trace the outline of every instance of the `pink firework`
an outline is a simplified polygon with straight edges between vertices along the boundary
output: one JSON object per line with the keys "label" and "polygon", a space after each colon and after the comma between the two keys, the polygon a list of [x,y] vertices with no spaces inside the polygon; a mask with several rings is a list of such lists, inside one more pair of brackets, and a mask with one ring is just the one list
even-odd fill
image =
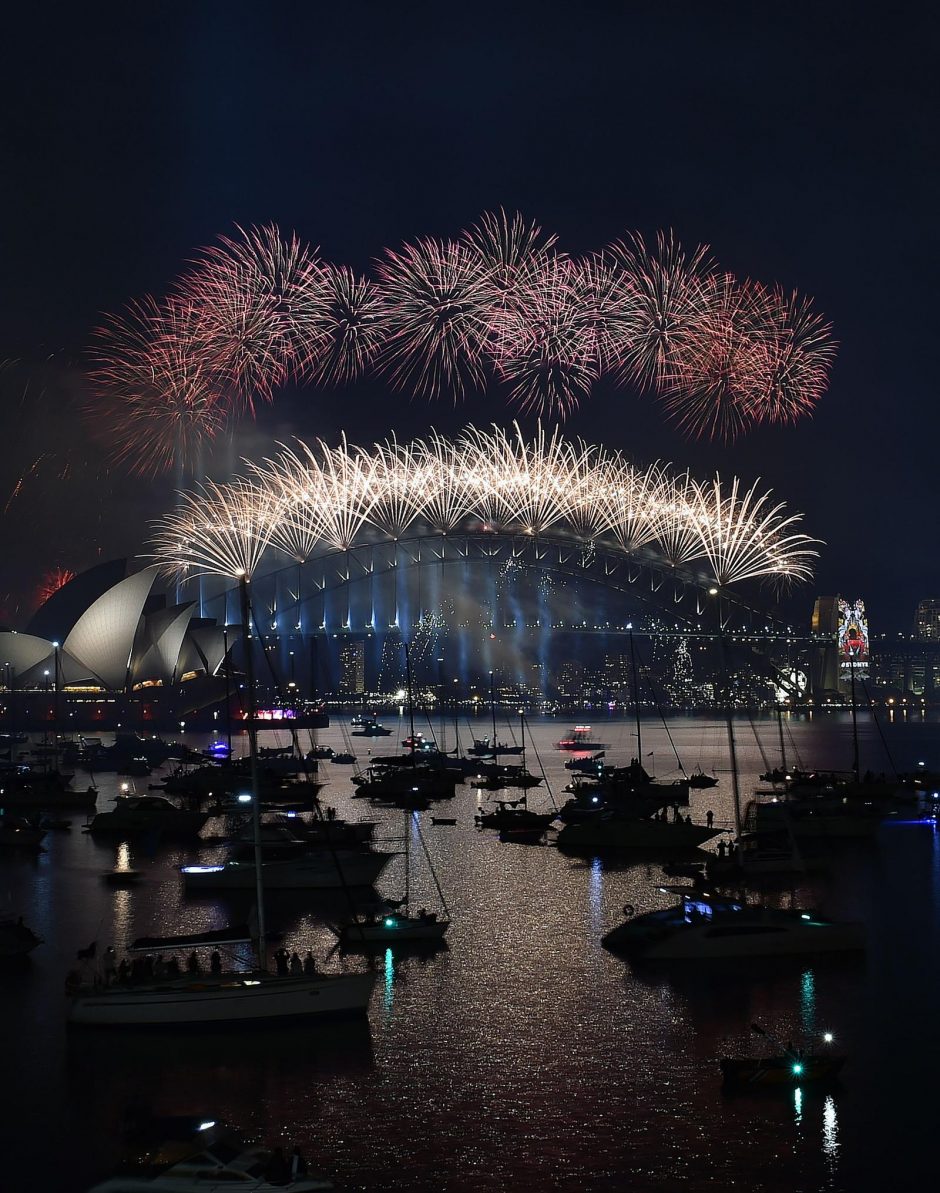
{"label": "pink firework", "polygon": [[632,302],[636,322],[635,332],[617,363],[617,374],[642,390],[658,389],[669,371],[674,353],[683,347],[704,301],[706,279],[715,271],[704,246],[700,246],[688,256],[672,232],[659,232],[654,247],[649,247],[638,232],[610,246],[607,256],[615,276]]}
{"label": "pink firework", "polygon": [[604,253],[592,255],[576,263],[573,272],[579,302],[593,335],[596,366],[600,373],[617,372],[622,361],[632,352],[641,328],[640,318],[634,293],[631,287],[627,284],[619,264]]}
{"label": "pink firework", "polygon": [[756,422],[792,423],[811,413],[828,388],[829,374],[836,350],[830,324],[812,310],[812,302],[794,293],[788,296],[776,289],[766,303],[764,327],[760,338],[764,354],[763,383],[750,404],[750,416]]}
{"label": "pink firework", "polygon": [[376,265],[388,317],[388,334],[379,361],[396,386],[419,395],[436,398],[445,388],[460,398],[468,388],[481,389],[486,379],[480,358],[488,328],[488,291],[478,258],[464,246],[455,242],[426,239],[404,246],[397,252],[386,250],[386,257]]}
{"label": "pink firework", "polygon": [[706,279],[695,317],[691,319],[669,355],[661,385],[663,404],[685,434],[696,437],[734,439],[754,421],[754,410],[766,386],[768,294],[762,286],[749,282],[740,283],[727,274]]}
{"label": "pink firework", "polygon": [[375,359],[388,333],[387,309],[377,286],[344,266],[328,266],[324,272],[324,302],[315,341],[309,344],[307,354],[300,362],[301,373],[316,383],[330,385],[346,384],[360,377]]}
{"label": "pink firework", "polygon": [[583,278],[577,267],[567,258],[550,258],[546,268],[518,288],[511,304],[493,314],[491,325],[491,349],[498,374],[509,385],[509,398],[523,409],[565,418],[587,396],[598,375],[597,341],[590,308],[583,300]]}
{"label": "pink firework", "polygon": [[489,303],[496,308],[509,304],[520,287],[531,283],[546,267],[551,257],[556,255],[552,251],[557,239],[555,235],[544,234],[536,223],[528,223],[518,211],[511,217],[501,209],[497,212],[484,212],[476,225],[463,233],[462,240],[476,261],[485,280]]}
{"label": "pink firework", "polygon": [[270,402],[276,389],[314,360],[328,301],[325,271],[317,255],[294,234],[286,240],[274,224],[260,228],[238,229],[236,238],[222,237],[217,245],[205,250],[195,270],[181,281],[181,294],[198,305],[211,339],[216,365],[235,387],[249,412],[256,397]]}
{"label": "pink firework", "polygon": [[178,464],[185,467],[197,464],[202,449],[227,424],[233,409],[231,392],[217,371],[197,307],[178,298],[161,303],[149,298],[114,317],[97,333],[96,366],[90,377],[93,398],[85,408],[95,433],[102,437],[113,461],[141,475],[156,475]]}

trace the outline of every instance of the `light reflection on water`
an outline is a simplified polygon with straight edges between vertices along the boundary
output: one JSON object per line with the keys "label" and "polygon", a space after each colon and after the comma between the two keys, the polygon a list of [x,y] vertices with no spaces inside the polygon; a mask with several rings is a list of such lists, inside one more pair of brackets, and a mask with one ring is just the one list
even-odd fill
{"label": "light reflection on water", "polygon": [[[47,938],[28,969],[0,980],[0,1013],[10,1029],[6,1061],[18,1082],[0,1094],[0,1110],[15,1127],[10,1146],[33,1174],[38,1153],[77,1167],[76,1190],[106,1172],[126,1108],[223,1118],[269,1140],[296,1141],[346,1188],[423,1191],[437,1188],[636,1189],[658,1193],[743,1185],[764,1190],[825,1187],[865,1192],[886,1187],[869,1153],[869,1123],[877,1120],[886,1155],[920,1109],[889,1092],[928,1075],[928,1055],[937,1045],[936,1015],[920,1016],[914,1041],[904,1015],[894,1017],[891,1055],[877,1049],[885,1004],[911,1005],[909,954],[940,955],[940,861],[935,833],[900,826],[873,846],[853,848],[836,868],[767,886],[768,899],[869,921],[874,939],[869,964],[769,965],[748,971],[638,971],[599,948],[599,939],[631,903],[638,913],[667,904],[659,860],[581,859],[511,843],[472,827],[477,795],[466,786],[445,809],[457,826],[431,826],[429,813],[417,817],[453,914],[448,950],[431,957],[381,955],[371,1025],[321,1025],[176,1038],[65,1035],[61,984],[79,946],[244,922],[252,901],[250,893],[190,899],[180,889],[177,866],[217,858],[219,847],[118,848],[118,863],[145,871],[139,887],[110,890],[99,876],[114,864],[115,849],[77,831],[48,837],[46,854],[31,862],[5,861],[1,886]],[[753,1020],[795,1042],[830,1024],[850,1058],[837,1104],[806,1087],[796,1096],[722,1098],[716,1057],[754,1051]],[[348,910],[341,896],[286,894],[272,895],[267,915],[291,949],[311,947],[327,968],[368,964],[338,956],[329,927]],[[720,788],[691,793],[695,821],[713,808],[717,824],[732,820],[723,724],[681,718],[669,725],[684,762],[719,774]],[[402,838],[401,814],[353,801],[350,768],[321,763],[326,798],[345,817],[380,820],[376,838]],[[848,725],[819,718],[792,728],[803,762],[843,767],[851,749]],[[531,722],[533,738],[558,801],[570,776],[552,745],[567,725]],[[416,906],[437,907],[436,891],[413,834],[411,888]],[[737,735],[744,793],[753,786],[764,761],[743,725]],[[629,722],[603,725],[612,762],[630,756]],[[931,725],[910,749],[940,769],[940,733]],[[662,768],[671,757],[662,727],[649,723],[642,733]],[[402,862],[395,860],[379,883],[385,895],[401,897]],[[939,985],[936,966],[917,975],[918,990],[929,1004]],[[35,1173],[33,1193],[59,1192],[54,1162],[49,1174]],[[891,730],[892,752],[909,764],[901,735],[919,727],[900,723]],[[117,793],[117,776],[100,775],[102,808]],[[30,1103],[66,1125],[52,1139]],[[319,740],[340,750],[343,737],[335,724]],[[776,727],[768,724],[764,746],[772,763]],[[284,744],[267,732],[262,744]]]}

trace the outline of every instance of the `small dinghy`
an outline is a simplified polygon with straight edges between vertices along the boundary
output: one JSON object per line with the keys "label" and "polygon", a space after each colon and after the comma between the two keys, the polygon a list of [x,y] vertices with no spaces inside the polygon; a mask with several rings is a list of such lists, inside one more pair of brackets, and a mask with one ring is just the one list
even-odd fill
{"label": "small dinghy", "polygon": [[131,869],[114,869],[109,871],[105,871],[101,876],[103,881],[111,886],[120,887],[125,887],[134,885],[140,881],[143,877],[143,871]]}
{"label": "small dinghy", "polygon": [[[846,1057],[835,1053],[811,1051],[795,1047],[791,1044],[784,1045],[757,1023],[751,1025],[752,1031],[774,1044],[780,1051],[768,1057],[755,1058],[751,1057],[721,1058],[719,1063],[726,1086],[736,1088],[773,1086],[793,1088],[811,1082],[817,1084],[834,1081],[845,1064]],[[827,1046],[833,1042],[832,1033],[823,1034],[823,1041]]]}

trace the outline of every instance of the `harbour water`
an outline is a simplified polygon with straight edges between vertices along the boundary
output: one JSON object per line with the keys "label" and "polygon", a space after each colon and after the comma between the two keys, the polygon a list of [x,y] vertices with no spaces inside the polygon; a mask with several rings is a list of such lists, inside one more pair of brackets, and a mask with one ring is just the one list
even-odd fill
{"label": "harbour water", "polygon": [[[94,940],[120,948],[138,935],[200,930],[245,918],[248,897],[185,898],[175,867],[217,856],[219,847],[130,846],[92,839],[74,816],[71,832],[50,832],[40,855],[0,858],[0,906],[23,915],[45,941],[25,966],[0,973],[5,1081],[0,1086],[0,1187],[10,1193],[73,1193],[112,1169],[126,1124],[147,1115],[190,1114],[225,1120],[252,1138],[299,1147],[346,1190],[633,1190],[651,1193],[737,1189],[862,1193],[920,1188],[930,1179],[936,1146],[933,1080],[940,1053],[940,838],[934,827],[913,821],[883,827],[874,840],[842,850],[832,870],[765,888],[771,901],[809,905],[868,926],[869,946],[865,959],[642,970],[604,951],[599,940],[629,902],[639,912],[668,904],[659,860],[573,858],[550,846],[507,844],[472,825],[480,796],[466,785],[451,803],[416,816],[455,921],[446,950],[429,957],[377,957],[378,982],[367,1022],[169,1034],[66,1030],[63,983],[77,950]],[[830,1030],[849,1058],[838,1088],[728,1097],[722,1092],[718,1056],[760,1047],[748,1027],[755,1019],[785,1039],[809,1041]],[[685,767],[716,771],[719,788],[692,792],[692,819],[732,826],[725,726],[711,717],[671,718],[668,731]],[[344,912],[341,896],[283,893],[270,897],[269,920],[290,949],[311,947],[331,969],[369,964],[338,957],[328,925]],[[898,769],[940,765],[940,723],[918,719],[877,727],[861,719],[862,766],[888,771],[887,746]],[[848,713],[787,722],[790,761],[847,769],[852,755]],[[351,768],[320,762],[321,798],[350,819],[378,819],[377,840],[402,838],[404,814],[352,800]],[[742,793],[750,793],[765,765],[779,762],[776,723],[736,724]],[[532,736],[557,799],[570,776],[553,744],[571,724],[558,720],[532,723]],[[660,778],[676,777],[676,756],[661,722],[643,722],[643,763]],[[632,721],[594,723],[612,761],[625,763],[637,749]],[[116,863],[145,871],[138,887],[112,890],[100,877]],[[407,733],[406,721],[382,717],[398,734],[383,741],[352,740],[362,762],[369,746],[381,754]],[[430,874],[415,856],[416,905],[437,906]],[[400,894],[400,862],[394,861],[378,884],[389,895]],[[124,780],[96,775],[103,809]],[[343,749],[336,721],[318,741]],[[430,823],[435,813],[457,818],[455,827]],[[548,798],[537,789],[529,805],[540,811]],[[265,733],[261,744],[286,744],[287,738]]]}

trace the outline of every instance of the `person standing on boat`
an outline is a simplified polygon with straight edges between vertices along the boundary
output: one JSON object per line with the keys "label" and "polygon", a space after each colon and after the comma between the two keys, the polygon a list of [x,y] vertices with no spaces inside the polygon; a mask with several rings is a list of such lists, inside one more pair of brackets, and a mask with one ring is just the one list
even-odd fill
{"label": "person standing on boat", "polygon": [[706,826],[709,830],[713,827],[714,813],[711,809],[706,812]]}
{"label": "person standing on boat", "polygon": [[315,961],[311,951],[307,950],[303,963],[303,973],[309,976],[317,973]]}
{"label": "person standing on boat", "polygon": [[278,976],[288,976],[290,956],[286,949],[283,946],[275,952],[274,957]]}
{"label": "person standing on boat", "polygon": [[290,956],[289,971],[292,976],[300,976],[303,972],[303,966],[299,955],[296,951]]}
{"label": "person standing on boat", "polygon": [[210,957],[210,971],[214,976],[222,973],[222,966],[221,957],[218,951],[213,951]]}

